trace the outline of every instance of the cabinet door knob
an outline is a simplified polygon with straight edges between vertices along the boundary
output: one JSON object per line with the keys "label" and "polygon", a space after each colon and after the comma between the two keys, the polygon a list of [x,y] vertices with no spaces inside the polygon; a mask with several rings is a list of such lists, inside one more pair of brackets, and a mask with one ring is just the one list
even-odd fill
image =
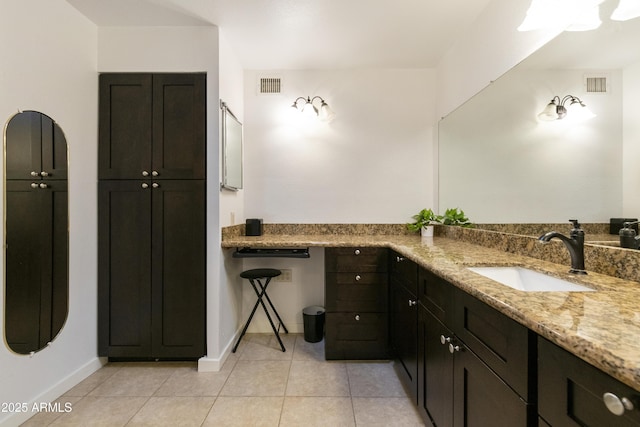
{"label": "cabinet door knob", "polygon": [[39,175],[39,173],[35,171],[31,171],[30,174],[33,177],[38,177]]}
{"label": "cabinet door knob", "polygon": [[43,189],[48,188],[48,185],[45,183],[40,183],[39,186],[39,188]]}
{"label": "cabinet door knob", "polygon": [[449,352],[452,354],[456,353],[454,352],[459,352],[461,349],[461,347],[457,345],[450,343],[448,349],[449,347]]}
{"label": "cabinet door knob", "polygon": [[446,337],[443,335],[440,336],[440,341],[443,345],[447,343],[451,342],[451,337]]}
{"label": "cabinet door knob", "polygon": [[158,172],[154,170],[154,171],[151,172],[152,176],[156,177],[160,174]]}
{"label": "cabinet door knob", "polygon": [[361,276],[360,275],[356,275],[355,278],[356,281],[360,281],[361,280]]}
{"label": "cabinet door knob", "polygon": [[39,187],[37,183],[34,182],[30,184],[31,188],[34,188],[35,189]]}
{"label": "cabinet door knob", "polygon": [[397,256],[396,258],[396,262],[399,263],[404,261],[406,259],[403,257]]}
{"label": "cabinet door knob", "polygon": [[149,172],[145,170],[142,171],[142,176],[145,177],[149,176]]}
{"label": "cabinet door knob", "polygon": [[409,307],[415,306],[417,303],[417,301],[415,300],[409,300],[408,303]]}
{"label": "cabinet door knob", "polygon": [[626,397],[620,398],[616,395],[609,392],[603,393],[603,400],[608,410],[612,413],[616,415],[620,416],[624,414],[625,410],[633,410],[634,406],[632,402]]}
{"label": "cabinet door knob", "polygon": [[40,176],[45,177],[49,176],[49,173],[45,171],[41,171],[40,174]]}
{"label": "cabinet door knob", "polygon": [[153,188],[158,188],[159,186],[159,184],[154,182],[152,185]]}
{"label": "cabinet door knob", "polygon": [[358,249],[357,249],[354,251],[355,255],[358,255],[362,252]]}
{"label": "cabinet door knob", "polygon": [[360,320],[360,315],[358,314],[355,315],[355,320],[358,321]]}
{"label": "cabinet door knob", "polygon": [[141,186],[144,190],[145,189],[149,187],[150,186],[146,183],[142,183]]}

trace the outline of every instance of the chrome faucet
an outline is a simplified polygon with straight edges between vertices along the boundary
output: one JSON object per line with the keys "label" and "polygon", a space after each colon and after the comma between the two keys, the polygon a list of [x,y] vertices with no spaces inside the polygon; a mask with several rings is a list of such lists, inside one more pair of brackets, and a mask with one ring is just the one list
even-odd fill
{"label": "chrome faucet", "polygon": [[571,268],[568,273],[579,274],[586,274],[584,263],[584,241],[585,237],[584,232],[580,227],[578,220],[568,220],[573,224],[573,228],[570,233],[570,238],[564,235],[555,231],[549,232],[539,237],[539,241],[542,243],[548,243],[551,239],[556,238],[560,239],[564,243],[568,250],[571,258]]}

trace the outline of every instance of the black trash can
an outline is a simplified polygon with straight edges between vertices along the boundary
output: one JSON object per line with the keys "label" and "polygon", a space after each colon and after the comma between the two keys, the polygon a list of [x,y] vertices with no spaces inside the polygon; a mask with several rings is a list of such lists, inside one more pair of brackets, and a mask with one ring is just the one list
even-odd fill
{"label": "black trash can", "polygon": [[304,338],[306,342],[315,343],[321,341],[323,338],[324,333],[325,311],[324,307],[318,306],[310,306],[303,309]]}

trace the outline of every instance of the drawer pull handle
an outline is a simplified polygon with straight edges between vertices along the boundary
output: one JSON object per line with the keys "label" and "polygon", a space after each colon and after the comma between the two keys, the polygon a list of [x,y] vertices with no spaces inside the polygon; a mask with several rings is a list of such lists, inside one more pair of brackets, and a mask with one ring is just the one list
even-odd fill
{"label": "drawer pull handle", "polygon": [[450,343],[451,341],[451,337],[445,337],[443,334],[442,336],[441,334],[440,339],[441,344],[445,345],[446,343]]}
{"label": "drawer pull handle", "polygon": [[33,189],[39,188],[38,183],[33,182],[30,184],[31,188],[35,188]]}
{"label": "drawer pull handle", "polygon": [[149,176],[149,172],[145,170],[142,171],[142,175],[143,177],[147,177]]}
{"label": "drawer pull handle", "polygon": [[360,315],[358,314],[355,315],[355,320],[358,321],[360,320]]}
{"label": "drawer pull handle", "polygon": [[454,352],[459,352],[461,349],[461,347],[457,345],[454,346],[451,342],[449,345],[449,352],[452,354],[456,353]]}
{"label": "drawer pull handle", "polygon": [[417,301],[415,300],[409,300],[408,303],[409,307],[415,306],[417,303]]}
{"label": "drawer pull handle", "polygon": [[39,185],[39,189],[40,188],[44,189],[49,187],[48,186],[46,183],[40,183]]}
{"label": "drawer pull handle", "polygon": [[605,405],[610,412],[616,415],[620,416],[624,414],[625,410],[629,410],[630,411],[634,409],[633,403],[626,397],[620,398],[616,395],[607,391],[603,396],[603,398]]}
{"label": "drawer pull handle", "polygon": [[145,189],[149,187],[150,186],[146,183],[142,183],[141,186],[144,190]]}
{"label": "drawer pull handle", "polygon": [[397,256],[396,258],[396,262],[399,263],[404,261],[406,259],[403,257]]}
{"label": "drawer pull handle", "polygon": [[360,275],[356,275],[355,278],[356,281],[360,281],[361,280],[361,276]]}
{"label": "drawer pull handle", "polygon": [[358,255],[362,252],[358,249],[356,249],[354,252],[355,255]]}

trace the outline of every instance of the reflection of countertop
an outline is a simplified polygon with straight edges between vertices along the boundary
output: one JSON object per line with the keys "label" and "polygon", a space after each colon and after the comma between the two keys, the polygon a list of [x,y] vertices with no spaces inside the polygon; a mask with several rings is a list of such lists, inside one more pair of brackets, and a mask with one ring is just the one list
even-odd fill
{"label": "reflection of countertop", "polygon": [[[309,246],[328,247],[373,246],[388,247],[448,280],[453,284],[517,321],[640,392],[640,283],[591,272],[585,276],[574,276],[567,273],[568,265],[563,265],[443,237],[423,239],[415,235],[285,234],[267,234],[259,237],[236,236],[229,235],[224,237],[221,245],[225,248],[248,247],[305,247]],[[524,292],[515,290],[469,271],[464,267],[476,265],[523,265],[596,288],[598,292]]]}

